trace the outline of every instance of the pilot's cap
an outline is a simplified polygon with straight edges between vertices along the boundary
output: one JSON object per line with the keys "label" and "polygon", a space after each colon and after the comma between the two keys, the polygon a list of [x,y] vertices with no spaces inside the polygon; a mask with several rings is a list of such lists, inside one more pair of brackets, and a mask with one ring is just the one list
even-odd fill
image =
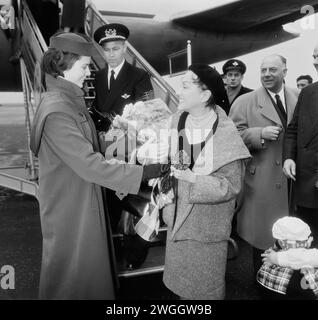
{"label": "pilot's cap", "polygon": [[120,40],[127,40],[129,36],[129,29],[125,26],[121,24],[116,23],[112,23],[99,27],[94,33],[94,40],[100,45],[101,45],[106,42]]}
{"label": "pilot's cap", "polygon": [[210,90],[214,98],[215,103],[221,106],[223,105],[224,99],[226,95],[224,87],[223,79],[222,78],[218,71],[208,65],[204,64],[196,63],[197,64],[192,64],[188,69],[190,70],[198,76],[199,80],[207,86],[208,90]]}
{"label": "pilot's cap", "polygon": [[224,74],[225,74],[229,71],[237,71],[241,73],[243,76],[246,71],[246,65],[241,61],[237,59],[230,59],[223,65],[222,69]]}
{"label": "pilot's cap", "polygon": [[92,56],[94,48],[93,42],[86,36],[81,34],[67,32],[63,32],[53,35],[50,39],[49,48],[53,48],[55,49],[80,55],[81,56]]}

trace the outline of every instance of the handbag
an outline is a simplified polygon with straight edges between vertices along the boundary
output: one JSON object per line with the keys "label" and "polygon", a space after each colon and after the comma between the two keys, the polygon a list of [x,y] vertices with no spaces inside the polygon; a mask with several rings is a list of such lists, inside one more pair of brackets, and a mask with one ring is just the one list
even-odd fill
{"label": "handbag", "polygon": [[123,198],[121,202],[122,206],[122,209],[128,212],[134,216],[139,218],[143,217],[146,212],[147,212],[148,207],[151,200],[151,194],[153,190],[152,187],[145,183],[142,183],[139,191],[137,195],[129,194],[124,198]]}
{"label": "handbag", "polygon": [[142,183],[138,195],[129,194],[121,200],[121,205],[123,210],[121,216],[120,220],[117,227],[118,231],[124,234],[124,240],[123,244],[126,260],[127,267],[131,270],[139,267],[144,262],[147,257],[149,249],[149,245],[147,241],[146,241],[137,234],[136,235],[135,226],[138,222],[147,212],[151,198],[152,188],[145,183]]}

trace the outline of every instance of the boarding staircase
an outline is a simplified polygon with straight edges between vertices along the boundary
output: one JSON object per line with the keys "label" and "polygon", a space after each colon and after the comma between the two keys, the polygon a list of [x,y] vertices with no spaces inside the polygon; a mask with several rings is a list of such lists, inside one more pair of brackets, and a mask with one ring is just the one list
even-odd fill
{"label": "boarding staircase", "polygon": [[[24,94],[25,108],[25,121],[27,133],[27,141],[30,141],[31,124],[43,89],[41,79],[40,61],[43,54],[47,49],[47,45],[41,33],[25,0],[19,1],[18,23],[20,24],[21,36],[21,48],[22,54],[20,60],[21,75]],[[146,261],[142,264],[140,268],[131,270],[127,269],[125,259],[120,252],[122,236],[121,234],[113,234],[114,249],[116,247],[117,273],[118,278],[126,278],[161,272],[163,271],[166,227],[161,227],[158,236],[154,242],[150,244],[150,249]],[[29,149],[28,151],[28,161],[24,167],[16,167],[0,168],[0,185],[14,190],[38,197],[38,186],[37,182],[38,170],[37,160]],[[133,65],[143,69],[150,75],[155,97],[160,98],[165,102],[172,112],[176,112],[178,100],[173,89],[170,86],[152,67],[129,42],[127,45],[127,61]],[[102,49],[97,45],[95,45],[95,50],[90,67],[91,71],[91,76],[85,80],[85,99],[89,107],[95,98],[94,85],[94,77],[97,70],[104,67],[105,61]],[[85,31],[88,36],[92,37],[95,30],[108,22],[93,7],[88,6],[86,10]],[[237,249],[234,241],[234,252],[234,256]]]}
{"label": "boarding staircase", "polygon": [[[21,36],[21,49],[22,53],[20,63],[22,81],[25,105],[25,120],[28,144],[30,140],[31,125],[43,89],[41,79],[40,61],[43,54],[47,49],[47,45],[26,2],[22,0],[19,3],[18,23],[20,24]],[[159,234],[155,241],[151,243],[147,258],[140,268],[131,270],[127,269],[124,256],[121,251],[123,234],[113,234],[114,249],[116,249],[117,271],[118,277],[123,278],[131,277],[159,272],[163,271],[164,260],[165,236],[166,228],[161,227]],[[25,166],[21,167],[12,167],[0,168],[0,185],[27,194],[38,197],[38,186],[37,182],[38,170],[37,160],[29,149],[28,160]],[[161,98],[173,112],[177,109],[177,98],[173,90],[136,50],[128,42],[126,60],[132,64],[147,71],[150,76],[156,98]],[[90,67],[91,76],[85,80],[85,98],[88,108],[94,100],[95,96],[94,87],[94,77],[97,70],[104,67],[105,61],[101,48],[97,44]],[[86,8],[85,31],[88,36],[92,37],[95,30],[108,22],[95,9],[90,6]]]}

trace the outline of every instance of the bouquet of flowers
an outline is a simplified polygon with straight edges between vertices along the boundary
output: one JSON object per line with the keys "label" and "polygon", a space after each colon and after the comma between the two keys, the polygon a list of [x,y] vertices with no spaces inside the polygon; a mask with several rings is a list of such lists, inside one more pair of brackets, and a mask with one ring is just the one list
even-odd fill
{"label": "bouquet of flowers", "polygon": [[[151,163],[151,159],[149,152],[150,144],[161,143],[168,143],[168,122],[171,112],[165,103],[160,99],[154,99],[152,100],[136,102],[135,104],[129,104],[125,106],[122,115],[117,115],[112,119],[112,123],[109,130],[106,135],[106,140],[112,142],[112,147],[106,149],[106,158],[113,158],[114,156],[129,163],[137,163],[137,151],[139,151],[142,146],[145,152],[144,157],[141,155],[138,160],[142,165]],[[115,156],[113,152],[115,148],[116,150]],[[145,147],[144,145],[149,146],[149,148]]]}
{"label": "bouquet of flowers", "polygon": [[15,14],[13,6],[5,5],[1,8],[0,13],[0,27],[5,30],[6,29],[14,29],[15,27]]}
{"label": "bouquet of flowers", "polygon": [[[106,141],[112,142],[106,150],[105,157],[110,161],[126,162],[135,164],[138,163],[145,165],[153,163],[163,163],[163,158],[159,159],[158,150],[158,143],[163,145],[166,151],[165,160],[168,164],[168,143],[169,121],[171,112],[165,103],[160,99],[155,99],[126,105],[123,111],[122,115],[116,115],[113,119],[110,129],[106,135]],[[150,240],[157,235],[159,227],[159,209],[168,204],[173,202],[174,196],[171,181],[172,177],[167,173],[164,177],[150,180],[148,184],[152,186],[151,201],[146,212],[138,222],[135,227],[136,232],[145,240]]]}

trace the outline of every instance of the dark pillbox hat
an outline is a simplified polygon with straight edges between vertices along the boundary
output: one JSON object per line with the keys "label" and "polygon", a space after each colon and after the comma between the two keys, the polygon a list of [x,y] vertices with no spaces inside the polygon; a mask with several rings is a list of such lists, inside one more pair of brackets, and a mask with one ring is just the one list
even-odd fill
{"label": "dark pillbox hat", "polygon": [[65,33],[62,33],[55,35],[50,38],[50,43],[49,47],[52,48],[59,50],[76,54],[83,56],[92,56],[93,54],[94,49],[94,45],[92,41],[84,35],[74,33],[70,33],[69,32]]}
{"label": "dark pillbox hat", "polygon": [[111,23],[113,24],[109,24],[99,27],[94,33],[94,40],[100,45],[101,45],[106,42],[120,40],[126,40],[129,36],[129,29],[125,26],[121,24],[115,23]]}
{"label": "dark pillbox hat", "polygon": [[213,68],[208,65],[204,64],[197,63],[192,65],[187,68],[197,75],[200,81],[207,86],[208,90],[210,90],[213,96],[213,99],[216,104],[221,107],[226,111],[229,109],[229,104],[222,77],[221,76],[216,69]]}

